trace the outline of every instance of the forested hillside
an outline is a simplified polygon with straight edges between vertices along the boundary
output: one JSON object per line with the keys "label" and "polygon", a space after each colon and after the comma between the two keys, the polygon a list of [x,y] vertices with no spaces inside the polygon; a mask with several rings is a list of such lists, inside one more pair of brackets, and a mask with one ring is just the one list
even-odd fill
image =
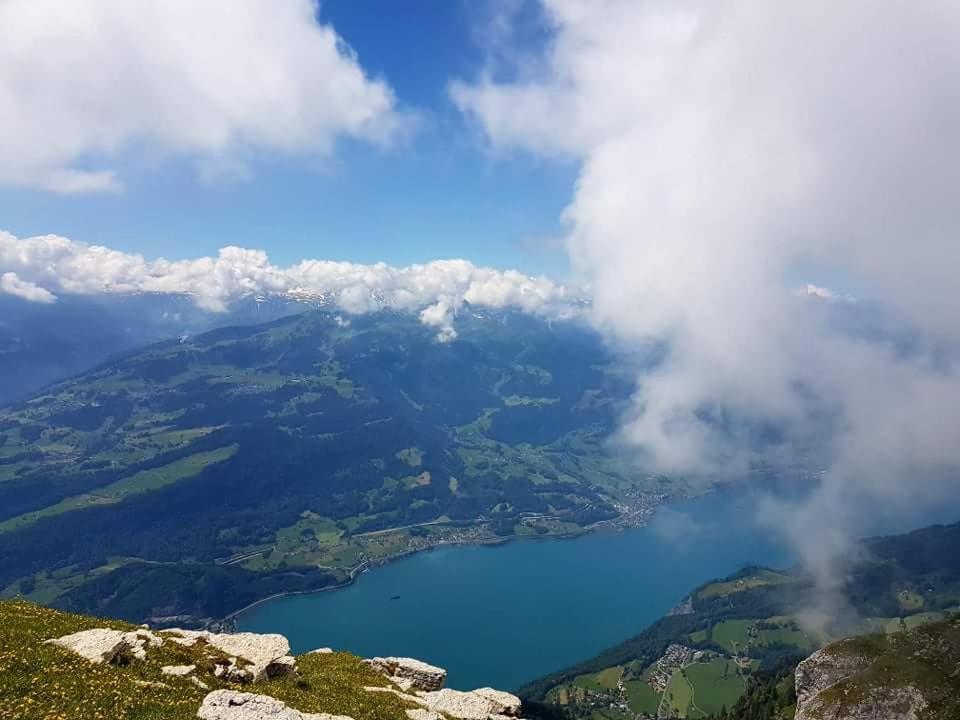
{"label": "forested hillside", "polygon": [[619,465],[608,454],[604,443],[632,387],[594,334],[573,322],[550,322],[520,313],[463,313],[456,342],[443,342],[414,316],[389,311],[347,319],[330,312],[316,311],[257,326],[227,328],[134,351],[0,412],[0,588],[44,602],[131,619],[188,615],[199,619],[220,617],[259,597],[283,591],[313,589],[344,580],[350,570],[442,542],[491,541],[516,535],[570,534],[599,521],[640,522],[674,487]]}

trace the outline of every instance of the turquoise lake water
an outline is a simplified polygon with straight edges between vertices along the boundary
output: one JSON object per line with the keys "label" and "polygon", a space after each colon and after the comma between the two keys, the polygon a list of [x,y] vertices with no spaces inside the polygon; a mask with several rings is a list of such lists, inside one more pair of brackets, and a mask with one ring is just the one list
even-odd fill
{"label": "turquoise lake water", "polygon": [[341,590],[280,598],[255,607],[240,617],[239,630],[283,633],[290,639],[295,654],[325,645],[364,656],[385,655],[413,656],[449,669],[448,687],[513,687],[581,660],[638,632],[665,613],[698,584],[752,563],[784,567],[792,560],[789,551],[768,534],[753,527],[754,499],[741,493],[725,492],[661,507],[647,528],[594,534],[570,540],[517,541],[498,546],[454,546],[421,553],[361,575],[353,585]]}
{"label": "turquoise lake water", "polygon": [[[391,655],[416,657],[449,670],[448,687],[467,689],[488,685],[507,690],[590,657],[636,633],[667,612],[698,585],[753,563],[781,568],[793,564],[792,553],[770,533],[755,527],[757,496],[730,490],[660,507],[647,528],[587,535],[576,539],[516,541],[498,546],[455,546],[421,553],[361,575],[353,585],[341,590],[275,599],[245,612],[239,620],[239,630],[284,633],[297,654],[324,645],[366,657]],[[960,514],[960,503],[953,502],[925,508],[863,507],[860,531],[865,535],[898,533],[935,523],[955,522]]]}

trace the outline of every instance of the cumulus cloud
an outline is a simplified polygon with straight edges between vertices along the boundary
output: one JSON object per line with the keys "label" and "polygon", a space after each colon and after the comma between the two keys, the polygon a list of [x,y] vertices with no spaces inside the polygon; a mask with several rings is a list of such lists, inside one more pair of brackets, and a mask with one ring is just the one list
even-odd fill
{"label": "cumulus cloud", "polygon": [[[567,211],[569,252],[577,270],[592,287],[595,322],[625,343],[662,342],[669,348],[661,366],[645,377],[622,433],[655,468],[670,472],[707,474],[745,470],[751,461],[815,456],[828,467],[818,491],[802,508],[791,507],[776,517],[779,525],[796,540],[805,560],[827,580],[839,551],[861,526],[863,501],[880,498],[889,505],[955,496],[960,460],[960,380],[958,376],[960,217],[960,4],[947,0],[911,3],[871,1],[779,3],[762,0],[541,0],[553,37],[538,74],[503,83],[484,77],[450,87],[456,105],[476,120],[492,146],[579,160],[583,167]],[[871,290],[889,313],[917,333],[908,353],[889,338],[865,338],[830,321],[830,303],[817,303],[789,286],[798,269],[812,266]],[[812,285],[807,293],[821,298],[841,296]],[[777,429],[758,438],[757,428]]]}
{"label": "cumulus cloud", "polygon": [[316,22],[316,0],[143,0],[132,4],[123,0],[3,0],[0,4],[0,184],[71,193],[118,190],[123,185],[115,165],[123,153],[173,154],[196,158],[203,177],[246,174],[245,158],[255,151],[328,153],[337,137],[342,135],[385,143],[406,122],[396,109],[393,93],[384,82],[367,77],[356,56],[330,26]]}
{"label": "cumulus cloud", "polygon": [[105,293],[165,293],[190,295],[199,307],[216,312],[227,310],[229,304],[242,297],[276,294],[329,303],[348,313],[359,314],[388,308],[419,313],[423,324],[437,328],[440,341],[455,340],[454,317],[465,304],[490,308],[512,308],[559,317],[577,313],[579,294],[546,278],[476,266],[466,260],[441,260],[398,268],[382,263],[370,265],[309,259],[287,267],[272,265],[265,251],[224,246],[216,257],[174,261],[161,258],[150,260],[141,255],[126,253],[53,235],[21,238],[0,230],[0,269],[5,271],[2,289],[38,301],[52,301],[56,293],[90,295]]}
{"label": "cumulus cloud", "polygon": [[20,279],[16,273],[10,272],[0,274],[0,293],[16,296],[31,302],[35,302],[49,304],[56,301],[56,296],[47,290],[31,282]]}

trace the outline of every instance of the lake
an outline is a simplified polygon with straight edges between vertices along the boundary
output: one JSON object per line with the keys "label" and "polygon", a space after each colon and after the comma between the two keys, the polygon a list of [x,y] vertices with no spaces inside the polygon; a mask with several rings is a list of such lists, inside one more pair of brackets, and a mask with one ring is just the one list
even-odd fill
{"label": "lake", "polygon": [[452,546],[418,554],[361,575],[352,586],[341,590],[274,599],[245,612],[238,620],[239,630],[282,633],[289,638],[296,654],[324,645],[367,657],[392,655],[416,657],[449,670],[448,686],[467,689],[486,685],[508,689],[589,657],[639,631],[664,614],[698,584],[732,572],[749,563],[783,567],[792,561],[789,550],[753,524],[755,498],[730,490],[663,506],[646,528],[593,534],[570,540],[523,540],[496,546]]}

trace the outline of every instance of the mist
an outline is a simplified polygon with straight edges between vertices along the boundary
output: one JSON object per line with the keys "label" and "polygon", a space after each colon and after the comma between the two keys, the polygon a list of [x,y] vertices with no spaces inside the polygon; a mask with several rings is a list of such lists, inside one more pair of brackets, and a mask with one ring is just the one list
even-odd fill
{"label": "mist", "polygon": [[912,511],[955,499],[960,483],[960,387],[957,324],[960,208],[960,6],[953,2],[841,2],[543,0],[542,12],[553,38],[540,58],[506,82],[482,76],[451,85],[452,99],[475,122],[494,154],[518,151],[580,161],[580,174],[565,214],[567,250],[579,279],[593,288],[593,321],[614,343],[663,343],[668,352],[654,371],[644,375],[619,435],[649,470],[712,480],[747,476],[757,467],[806,468],[819,478],[815,491],[801,501],[769,501],[762,510],[765,523],[788,538],[822,590],[823,608],[839,613],[834,604],[854,539],[870,526],[867,509],[880,505]]}

